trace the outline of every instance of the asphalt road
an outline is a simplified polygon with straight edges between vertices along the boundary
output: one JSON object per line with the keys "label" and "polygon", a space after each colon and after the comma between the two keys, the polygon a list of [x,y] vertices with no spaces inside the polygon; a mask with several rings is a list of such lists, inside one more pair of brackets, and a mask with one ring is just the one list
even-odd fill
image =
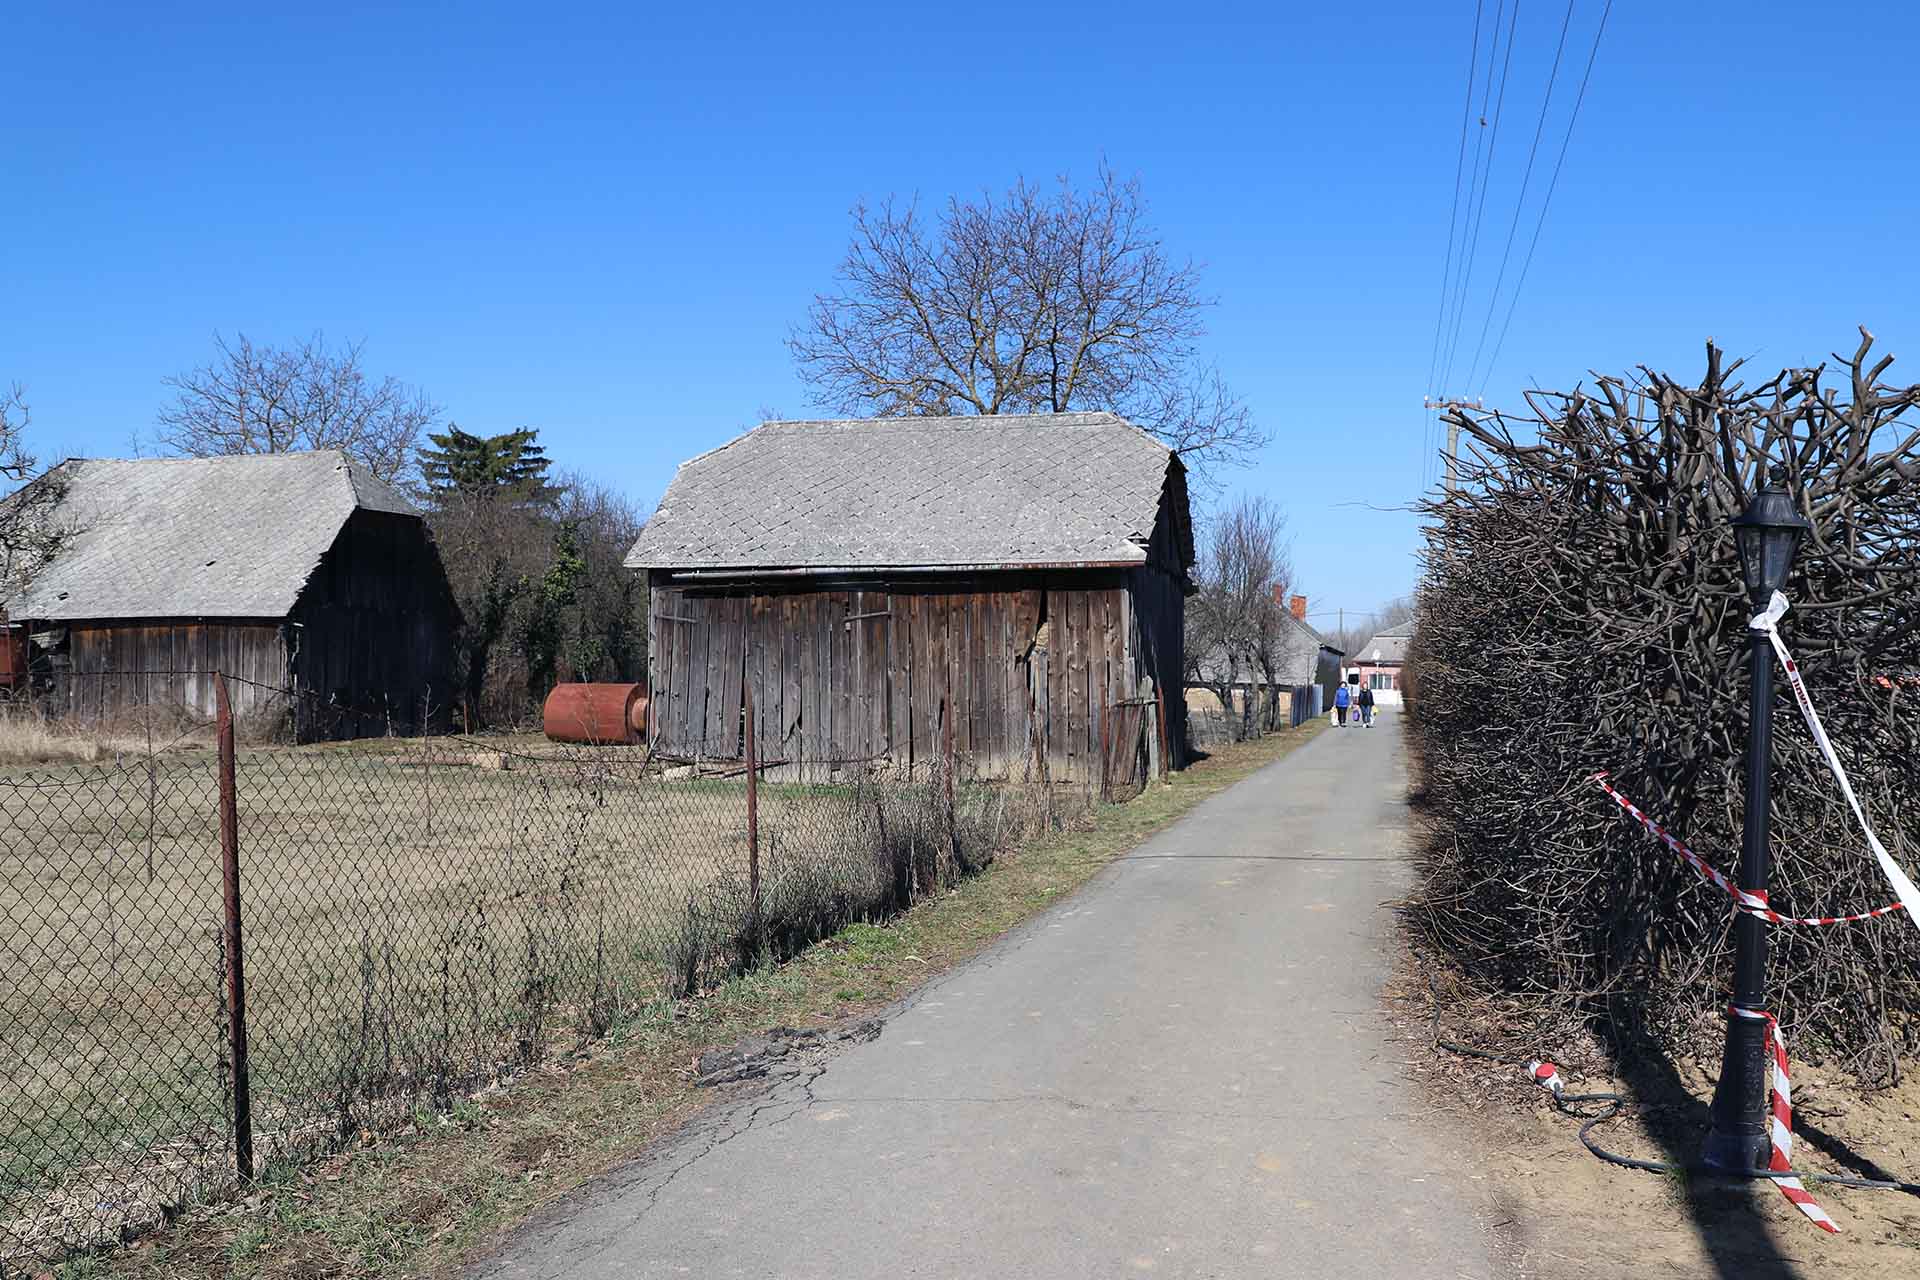
{"label": "asphalt road", "polygon": [[985,954],[930,984],[887,1019],[882,1035],[768,1090],[716,1109],[656,1154],[550,1211],[469,1274],[477,1278],[690,1276],[857,1280],[908,1277],[1480,1277],[1501,1274],[1484,1185],[1458,1169],[1462,1154],[1404,1081],[1398,1061],[1415,1050],[1390,1042],[1378,1005],[1392,920],[1383,903],[1404,887],[1405,774],[1395,713],[1374,729],[1333,730],[1206,804]]}

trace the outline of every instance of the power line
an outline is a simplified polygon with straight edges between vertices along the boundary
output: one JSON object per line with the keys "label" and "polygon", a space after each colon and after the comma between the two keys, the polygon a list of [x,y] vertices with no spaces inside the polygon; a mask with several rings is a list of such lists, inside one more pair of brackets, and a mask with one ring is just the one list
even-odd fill
{"label": "power line", "polygon": [[1501,262],[1465,383],[1472,385],[1486,341],[1508,265],[1536,158],[1538,145],[1543,134],[1574,8],[1574,0],[1569,0],[1540,112],[1503,251]]}
{"label": "power line", "polygon": [[1564,137],[1520,274],[1499,336],[1484,374],[1481,389],[1483,395],[1504,344],[1541,235],[1588,85],[1611,8],[1612,0],[1606,0]]}
{"label": "power line", "polygon": [[[1506,12],[1506,0],[1498,0],[1495,17],[1490,27],[1490,40],[1487,70],[1478,113],[1479,130],[1474,134],[1474,150],[1465,203],[1466,215],[1460,228],[1461,237],[1452,287],[1442,301],[1442,324],[1447,334],[1443,338],[1443,359],[1449,369],[1435,380],[1428,398],[1444,390],[1444,383],[1450,375],[1452,318],[1458,312],[1458,301],[1463,289],[1469,239],[1473,231],[1473,211],[1479,189],[1487,136],[1487,111],[1492,98],[1495,64],[1499,50],[1501,21]],[[1428,483],[1437,475],[1439,465],[1433,454],[1439,440],[1440,424],[1437,418],[1431,424],[1432,435],[1428,447],[1429,472]],[[1467,100],[1470,112],[1475,83],[1470,81]]]}
{"label": "power line", "polygon": [[[1462,176],[1465,170],[1466,146],[1472,114],[1472,95],[1477,73],[1478,42],[1483,14],[1484,0],[1477,0],[1470,52],[1469,72],[1465,87],[1460,134],[1442,285],[1430,358],[1427,393],[1430,397],[1435,392],[1434,379],[1437,375],[1441,336],[1444,330],[1448,294],[1452,276],[1453,252],[1459,214]],[[1427,482],[1434,427],[1432,419],[1424,420],[1421,450],[1421,479],[1423,489]]]}
{"label": "power line", "polygon": [[[1442,299],[1440,322],[1442,327],[1442,359],[1451,359],[1447,353],[1451,319],[1457,308],[1456,299],[1460,292],[1474,205],[1485,151],[1488,107],[1492,97],[1494,62],[1498,52],[1500,22],[1505,13],[1506,0],[1498,0],[1495,17],[1490,27],[1489,55],[1484,87],[1480,87],[1477,72],[1478,37],[1483,0],[1476,0],[1475,42],[1465,103],[1471,120],[1473,113],[1473,96],[1477,89],[1480,95],[1478,118],[1480,129],[1474,133],[1473,161],[1467,183],[1457,252],[1450,237],[1449,252],[1454,262],[1453,278]],[[1438,440],[1439,426],[1437,420],[1431,424],[1432,436],[1428,447]],[[1429,450],[1430,476],[1438,473]],[[1442,386],[1443,376],[1432,383],[1436,391]]]}
{"label": "power line", "polygon": [[[1505,90],[1509,81],[1514,32],[1520,7],[1519,0],[1515,0],[1509,19],[1505,52],[1501,63],[1499,88],[1495,100],[1494,117],[1486,151],[1487,159],[1484,178],[1480,184],[1478,203],[1472,218],[1472,228],[1467,245],[1467,258],[1459,288],[1442,385],[1450,382],[1457,353],[1460,333],[1477,253],[1478,238],[1484,218],[1484,208],[1491,184],[1491,175],[1503,111]],[[1490,68],[1489,89],[1493,85]],[[1496,42],[1498,37],[1496,17]]]}

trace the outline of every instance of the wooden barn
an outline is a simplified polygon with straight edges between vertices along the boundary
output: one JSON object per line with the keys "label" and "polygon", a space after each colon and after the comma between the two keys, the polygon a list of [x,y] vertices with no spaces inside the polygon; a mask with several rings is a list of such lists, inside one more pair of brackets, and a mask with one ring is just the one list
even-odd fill
{"label": "wooden barn", "polygon": [[651,724],[657,749],[670,755],[741,758],[745,699],[752,695],[759,758],[839,771],[884,764],[914,770],[940,757],[950,706],[955,755],[974,776],[1090,780],[1103,760],[1179,766],[1186,754],[1180,709],[1184,607],[1193,552],[1185,469],[1178,456],[1146,432],[1109,413],[769,423],[682,465],[625,563],[649,575]]}
{"label": "wooden barn", "polygon": [[51,554],[11,586],[5,605],[12,668],[27,667],[16,691],[60,714],[106,718],[151,704],[210,717],[216,708],[210,672],[226,673],[236,715],[270,717],[286,714],[297,738],[364,736],[418,723],[424,704],[450,702],[457,610],[440,560],[419,513],[395,490],[338,450],[193,459],[70,459],[39,479],[32,519],[55,536]]}

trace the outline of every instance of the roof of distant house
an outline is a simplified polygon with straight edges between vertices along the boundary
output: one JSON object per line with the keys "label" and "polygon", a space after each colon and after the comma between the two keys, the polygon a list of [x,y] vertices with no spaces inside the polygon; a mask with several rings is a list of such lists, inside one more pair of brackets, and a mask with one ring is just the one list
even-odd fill
{"label": "roof of distant house", "polygon": [[1111,412],[767,423],[681,466],[625,562],[630,567],[687,571],[912,568],[947,570],[1144,564],[1165,494],[1176,500],[1177,554],[1184,565],[1192,561],[1183,465],[1164,443]]}
{"label": "roof of distant house", "polygon": [[1388,664],[1405,663],[1414,625],[1410,620],[1379,632],[1361,648],[1351,659],[1356,663],[1373,663]]}
{"label": "roof of distant house", "polygon": [[105,618],[181,617],[280,618],[291,612],[310,575],[356,509],[418,516],[403,495],[339,450],[185,459],[71,459],[34,482],[64,490],[41,516],[64,538],[56,551],[4,605],[11,618],[53,621]]}
{"label": "roof of distant house", "polygon": [[[1281,614],[1283,628],[1280,659],[1276,664],[1274,679],[1280,686],[1297,686],[1316,683],[1320,654],[1324,651],[1338,656],[1343,652],[1330,644],[1318,630],[1289,613]],[[1225,656],[1217,649],[1198,658],[1198,676],[1202,683],[1217,684],[1224,678]],[[1243,664],[1237,675],[1236,685],[1244,685],[1252,683],[1255,672]]]}

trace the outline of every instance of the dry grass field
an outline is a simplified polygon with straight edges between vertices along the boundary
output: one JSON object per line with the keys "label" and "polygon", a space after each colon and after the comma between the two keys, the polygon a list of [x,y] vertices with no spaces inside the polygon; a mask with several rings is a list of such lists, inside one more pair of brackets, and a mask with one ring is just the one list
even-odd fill
{"label": "dry grass field", "polygon": [[[256,1147],[264,1159],[293,1158],[342,1142],[547,1055],[557,1040],[592,1033],[696,971],[727,961],[723,936],[741,917],[748,863],[744,782],[643,775],[639,752],[434,740],[241,750],[237,769],[250,1069]],[[0,1045],[10,1068],[0,1080],[0,1254],[109,1237],[230,1178],[232,1152],[216,756],[192,743],[148,755],[109,747],[89,762],[0,769]],[[849,788],[761,785],[760,824],[765,891],[848,856]],[[858,880],[871,866],[839,869]]]}

